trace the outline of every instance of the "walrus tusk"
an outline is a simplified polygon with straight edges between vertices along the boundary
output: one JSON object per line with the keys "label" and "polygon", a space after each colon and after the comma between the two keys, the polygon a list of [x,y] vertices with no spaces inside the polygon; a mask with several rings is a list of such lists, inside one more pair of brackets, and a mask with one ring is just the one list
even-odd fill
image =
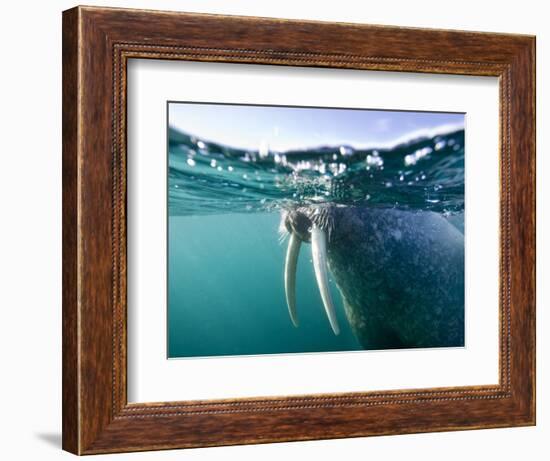
{"label": "walrus tusk", "polygon": [[311,239],[313,262],[316,279],[326,313],[333,331],[337,336],[340,331],[337,319],[335,313],[335,309],[332,300],[329,288],[328,279],[327,252],[326,248],[327,244],[326,232],[314,225],[311,231]]}
{"label": "walrus tusk", "polygon": [[289,314],[292,322],[295,327],[299,325],[296,312],[296,299],[295,292],[297,263],[301,245],[300,239],[291,231],[287,250],[284,271],[284,279],[286,300],[287,302]]}

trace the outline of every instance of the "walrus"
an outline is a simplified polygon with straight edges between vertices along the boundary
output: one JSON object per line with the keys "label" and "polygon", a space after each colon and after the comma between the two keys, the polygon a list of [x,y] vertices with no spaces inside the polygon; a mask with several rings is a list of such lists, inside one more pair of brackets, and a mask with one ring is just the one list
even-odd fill
{"label": "walrus", "polygon": [[346,316],[363,349],[425,348],[436,347],[464,347],[464,236],[457,227],[439,213],[430,211],[360,206],[313,205],[290,209],[283,212],[281,226],[289,235],[284,271],[285,294],[291,321],[298,326],[295,286],[297,263],[301,245],[311,242],[313,266],[323,306],[335,335],[340,331],[328,283],[329,269],[342,297]]}

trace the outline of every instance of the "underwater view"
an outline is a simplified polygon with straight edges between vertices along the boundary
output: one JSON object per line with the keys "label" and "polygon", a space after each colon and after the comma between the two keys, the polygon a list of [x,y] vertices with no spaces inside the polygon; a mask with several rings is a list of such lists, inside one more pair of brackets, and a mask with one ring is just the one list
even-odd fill
{"label": "underwater view", "polygon": [[408,111],[178,102],[168,102],[168,358],[353,351],[464,346],[464,114]]}

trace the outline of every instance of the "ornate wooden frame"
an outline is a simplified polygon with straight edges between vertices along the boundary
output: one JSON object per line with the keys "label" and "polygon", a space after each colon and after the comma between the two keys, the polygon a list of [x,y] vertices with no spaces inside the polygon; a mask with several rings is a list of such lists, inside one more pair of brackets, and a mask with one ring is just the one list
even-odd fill
{"label": "ornate wooden frame", "polygon": [[[287,20],[85,7],[79,7],[63,12],[63,449],[83,454],[284,441],[528,425],[535,424],[535,37],[527,36]],[[129,404],[126,398],[126,147],[126,63],[132,58],[207,61],[498,76],[500,83],[500,158],[501,162],[500,237],[500,383],[495,386],[463,387],[249,399]]]}

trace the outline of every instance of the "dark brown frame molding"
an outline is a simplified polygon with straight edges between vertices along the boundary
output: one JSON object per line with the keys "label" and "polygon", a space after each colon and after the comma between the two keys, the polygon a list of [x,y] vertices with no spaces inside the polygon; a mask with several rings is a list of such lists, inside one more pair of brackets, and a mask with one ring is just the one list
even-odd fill
{"label": "dark brown frame molding", "polygon": [[[63,12],[63,449],[78,454],[85,454],[346,437],[531,425],[535,424],[535,38],[531,36],[418,29],[364,25],[86,7],[79,7]],[[267,398],[128,404],[126,394],[126,65],[130,58],[183,60],[495,76],[500,81],[500,157],[501,173],[500,218],[500,381],[498,385]]]}

